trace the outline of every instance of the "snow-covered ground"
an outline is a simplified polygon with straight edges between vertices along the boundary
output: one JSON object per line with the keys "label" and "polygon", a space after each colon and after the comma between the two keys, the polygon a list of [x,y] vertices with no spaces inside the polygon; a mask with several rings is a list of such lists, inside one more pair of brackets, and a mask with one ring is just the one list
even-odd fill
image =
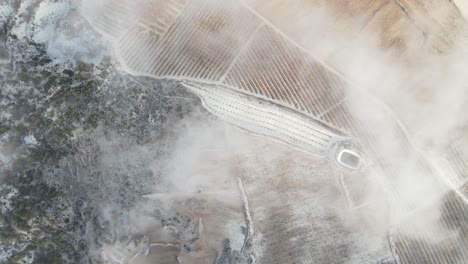
{"label": "snow-covered ground", "polygon": [[18,194],[18,190],[15,189],[15,188],[8,185],[0,185],[0,213],[4,214],[11,210],[11,199]]}
{"label": "snow-covered ground", "polygon": [[10,17],[13,13],[13,9],[9,3],[1,3],[0,6],[0,28],[3,28],[5,24]]}
{"label": "snow-covered ground", "polygon": [[[65,61],[73,59],[78,59],[82,61],[91,62],[95,64],[103,57],[103,53],[106,49],[101,37],[95,32],[86,27],[86,21],[83,20],[79,11],[79,1],[63,0],[23,0],[16,11],[11,3],[0,4],[0,29],[10,18],[12,22],[12,27],[9,33],[17,39],[23,41],[28,39],[40,44],[45,44],[49,56],[56,61]],[[0,62],[7,63],[8,59]]]}
{"label": "snow-covered ground", "polygon": [[32,30],[33,40],[39,43],[44,43],[49,41],[53,39],[53,37],[56,25],[68,12],[70,8],[70,4],[69,1],[61,0],[63,1],[57,1],[47,0],[42,2],[41,2],[36,12],[32,21]]}
{"label": "snow-covered ground", "polygon": [[265,136],[281,143],[289,145],[306,152],[321,156],[327,156],[334,143],[339,141],[346,140],[346,138],[325,127],[317,122],[291,111],[286,110],[266,101],[260,101],[247,96],[224,87],[210,87],[206,84],[200,85],[188,82],[187,81],[184,85],[202,98],[203,104],[206,109],[226,121],[248,131],[258,135]]}
{"label": "snow-covered ground", "polygon": [[33,145],[31,146],[37,145],[38,142],[37,141],[35,137],[33,136],[35,135],[29,135],[25,137],[24,136],[24,140],[23,138],[25,144],[28,145]]}

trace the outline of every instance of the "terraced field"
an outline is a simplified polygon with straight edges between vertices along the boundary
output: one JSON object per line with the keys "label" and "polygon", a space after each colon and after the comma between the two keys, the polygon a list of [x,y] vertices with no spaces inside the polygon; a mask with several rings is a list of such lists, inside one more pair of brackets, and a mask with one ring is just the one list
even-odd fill
{"label": "terraced field", "polygon": [[282,108],[266,101],[260,101],[253,99],[246,94],[243,94],[222,86],[212,86],[204,84],[190,83],[183,84],[196,93],[203,101],[205,108],[212,113],[226,121],[231,123],[253,133],[258,134],[304,151],[324,157],[328,155],[334,144],[339,142],[349,140],[342,133],[315,120],[291,111],[287,108]]}

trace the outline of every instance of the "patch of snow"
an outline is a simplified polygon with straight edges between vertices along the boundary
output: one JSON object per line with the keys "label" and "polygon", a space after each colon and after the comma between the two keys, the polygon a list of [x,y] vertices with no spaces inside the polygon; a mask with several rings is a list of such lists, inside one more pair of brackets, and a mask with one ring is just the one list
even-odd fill
{"label": "patch of snow", "polygon": [[38,142],[37,141],[35,137],[33,136],[35,135],[29,135],[25,137],[24,136],[24,140],[23,138],[25,144],[29,146],[33,146],[37,145]]}
{"label": "patch of snow", "polygon": [[59,2],[50,0],[45,1],[41,2],[34,16],[32,23],[32,36],[33,40],[39,43],[45,43],[52,39],[55,31],[56,25],[68,12],[70,8],[70,3],[67,1],[63,1]]}
{"label": "patch of snow", "polygon": [[18,194],[18,190],[15,188],[11,186],[7,185],[0,185],[0,213],[3,214],[9,212],[11,209],[11,202],[12,198],[16,196]]}
{"label": "patch of snow", "polygon": [[3,28],[8,20],[12,15],[13,13],[13,9],[9,3],[4,3],[0,4],[0,27],[2,27]]}
{"label": "patch of snow", "polygon": [[16,23],[15,25],[11,31],[13,35],[14,35],[19,39],[24,39],[28,36],[29,36],[28,28],[29,28],[28,24],[26,22]]}
{"label": "patch of snow", "polygon": [[108,43],[105,43],[102,38],[83,18],[77,7],[78,3],[73,1],[67,0],[56,1],[50,0],[45,0],[39,7],[34,17],[32,38],[35,42],[47,43],[47,55],[56,62],[71,61],[81,60],[80,61],[97,64],[108,51]]}
{"label": "patch of snow", "polygon": [[101,251],[101,255],[104,260],[104,263],[117,263],[115,264],[131,263],[134,258],[139,255],[148,255],[150,246],[146,238],[142,240],[144,241],[136,242],[134,239],[122,242],[118,241],[112,244],[107,244],[103,246]]}
{"label": "patch of snow", "polygon": [[19,40],[20,39],[24,39],[29,36],[29,24],[27,20],[25,19],[29,16],[29,12],[28,10],[33,7],[33,5],[38,1],[34,0],[24,0],[23,2],[22,0],[18,10],[15,17],[15,23],[11,31],[12,34],[17,36]]}
{"label": "patch of snow", "polygon": [[241,231],[241,227],[243,224],[243,222],[238,220],[230,220],[226,222],[225,221],[225,226],[224,226],[226,237],[228,237],[230,241],[230,245],[232,249],[240,252],[243,247],[245,236]]}
{"label": "patch of snow", "polygon": [[0,119],[10,119],[12,117],[11,113],[5,111],[5,112],[0,113]]}
{"label": "patch of snow", "polygon": [[[97,64],[102,58],[107,50],[104,43],[101,40],[101,38],[93,32],[84,31],[80,32],[76,32],[71,36],[61,30],[55,31],[55,37],[48,43],[47,54],[56,61],[66,61],[76,59],[90,63]],[[86,38],[82,37],[86,35]]]}
{"label": "patch of snow", "polygon": [[34,254],[30,252],[30,253],[25,255],[21,260],[22,262],[20,263],[28,264],[33,263],[34,258]]}
{"label": "patch of snow", "polygon": [[6,155],[7,154],[2,153],[1,148],[0,149],[0,167],[11,162],[11,158]]}
{"label": "patch of snow", "polygon": [[[12,254],[12,248],[7,249],[7,248],[0,247],[0,263],[6,263],[8,259]],[[1,241],[0,243],[1,245]]]}

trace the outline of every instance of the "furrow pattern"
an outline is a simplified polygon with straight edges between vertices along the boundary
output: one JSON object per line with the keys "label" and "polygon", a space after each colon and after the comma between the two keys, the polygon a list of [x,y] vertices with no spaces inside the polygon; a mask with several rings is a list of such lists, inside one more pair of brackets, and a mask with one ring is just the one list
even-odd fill
{"label": "furrow pattern", "polygon": [[[468,206],[459,195],[450,190],[442,199],[440,209],[437,203],[432,207],[417,212],[398,227],[394,234],[394,244],[396,252],[400,260],[401,264],[412,263],[438,264],[441,263],[468,263]],[[440,218],[433,224],[420,228],[421,221],[429,212],[440,210],[441,214]]]}
{"label": "furrow pattern", "polygon": [[344,99],[344,82],[320,64],[270,28],[264,25],[259,31],[228,73],[224,83],[268,98],[274,101],[285,103],[292,108],[309,114],[316,117],[333,107]]}

